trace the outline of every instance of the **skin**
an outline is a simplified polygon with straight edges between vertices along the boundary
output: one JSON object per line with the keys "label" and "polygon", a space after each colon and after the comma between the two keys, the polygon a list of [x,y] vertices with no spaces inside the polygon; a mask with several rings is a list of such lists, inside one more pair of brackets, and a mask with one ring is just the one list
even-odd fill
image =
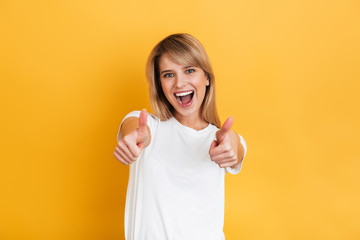
{"label": "skin", "polygon": [[[172,61],[166,53],[159,59],[160,79],[163,91],[167,99],[175,109],[174,117],[183,125],[197,130],[201,130],[208,126],[208,122],[201,118],[200,109],[205,96],[206,86],[209,85],[209,81],[206,77],[204,71],[200,68],[192,66],[182,66]],[[121,162],[126,165],[130,164],[138,158],[143,148],[145,148],[151,143],[151,135],[149,127],[146,125],[147,113],[145,109],[140,113],[140,118],[132,117],[127,118],[123,123],[121,130],[121,138],[114,152],[114,156]],[[233,117],[229,117],[224,123],[221,129],[217,131],[216,138],[209,147],[209,153],[211,160],[217,163],[221,168],[230,167],[235,169],[239,168],[244,154],[244,149],[237,134],[230,129],[233,123]],[[176,99],[173,93],[186,91],[191,89],[194,93],[191,106],[186,107],[182,107]]]}
{"label": "skin", "polygon": [[[183,125],[199,131],[209,125],[205,120],[201,118],[200,109],[205,96],[206,86],[209,85],[209,81],[201,68],[195,67],[189,67],[180,65],[172,61],[166,53],[159,59],[160,79],[163,91],[167,99],[175,109],[174,117]],[[191,106],[187,107],[181,107],[181,106],[174,95],[177,92],[186,91],[188,90],[193,90],[194,94]]]}
{"label": "skin", "polygon": [[114,152],[114,156],[121,162],[126,165],[130,164],[135,161],[136,161],[142,150],[147,147],[150,143],[151,139],[150,129],[147,125],[147,113],[145,108],[141,113],[139,118],[135,117],[130,117],[124,120],[121,129],[121,138],[116,147]]}

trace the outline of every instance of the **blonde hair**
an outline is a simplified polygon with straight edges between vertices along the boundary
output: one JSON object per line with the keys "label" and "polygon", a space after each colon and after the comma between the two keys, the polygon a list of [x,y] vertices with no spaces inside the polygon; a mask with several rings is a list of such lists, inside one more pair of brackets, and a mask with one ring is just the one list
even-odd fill
{"label": "blonde hair", "polygon": [[206,121],[213,124],[219,128],[221,128],[221,123],[217,111],[215,100],[215,78],[209,58],[203,46],[196,38],[189,34],[185,33],[171,34],[158,43],[152,50],[147,60],[146,69],[146,76],[149,82],[149,86],[151,105],[155,115],[162,120],[166,120],[172,117],[175,110],[166,98],[161,86],[159,67],[159,60],[166,52],[172,60],[181,65],[192,66],[201,68],[204,72],[210,84],[206,88],[205,96],[200,110],[202,118]]}

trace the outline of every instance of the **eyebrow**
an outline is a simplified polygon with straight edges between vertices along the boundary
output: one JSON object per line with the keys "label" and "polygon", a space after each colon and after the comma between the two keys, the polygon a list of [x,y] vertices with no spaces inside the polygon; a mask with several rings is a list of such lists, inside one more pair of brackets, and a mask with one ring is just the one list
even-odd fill
{"label": "eyebrow", "polygon": [[[171,72],[171,70],[165,70],[160,73],[161,74],[162,74],[166,72]],[[193,66],[187,66],[185,67],[182,68],[184,69],[192,67]]]}

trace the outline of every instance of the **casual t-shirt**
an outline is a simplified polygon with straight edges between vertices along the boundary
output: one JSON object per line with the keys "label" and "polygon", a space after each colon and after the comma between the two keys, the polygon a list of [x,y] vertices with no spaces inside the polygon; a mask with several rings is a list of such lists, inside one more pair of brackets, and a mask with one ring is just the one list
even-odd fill
{"label": "casual t-shirt", "polygon": [[[125,208],[125,236],[127,240],[221,240],[226,239],[223,232],[224,214],[224,177],[227,171],[236,175],[241,169],[222,168],[210,159],[209,150],[212,141],[216,139],[216,133],[219,129],[211,124],[199,131],[185,126],[178,122],[174,117],[166,121],[162,121],[153,115],[149,113],[147,123],[151,132],[151,141],[148,147],[144,149],[136,161],[129,165],[130,169]],[[127,114],[123,121],[130,116],[139,117],[141,111],[135,111]],[[239,135],[245,150],[245,156],[247,148],[244,139]],[[119,129],[118,140],[120,134]]]}

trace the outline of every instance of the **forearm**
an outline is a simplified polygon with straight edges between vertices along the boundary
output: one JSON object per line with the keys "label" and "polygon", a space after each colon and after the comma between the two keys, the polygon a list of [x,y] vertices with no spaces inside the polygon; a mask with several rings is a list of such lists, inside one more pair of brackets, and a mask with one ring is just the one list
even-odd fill
{"label": "forearm", "polygon": [[[121,126],[121,132],[120,130],[121,135],[120,138],[121,138],[127,135],[138,128],[139,128],[139,118],[135,117],[130,117],[126,119],[125,119]],[[144,143],[144,148],[148,146],[150,144],[151,140],[151,134],[149,126],[146,126],[148,137]]]}
{"label": "forearm", "polygon": [[237,155],[237,164],[236,164],[230,168],[238,169],[242,163],[244,157],[245,151],[244,147],[241,142],[240,140],[240,136],[236,133],[237,132],[231,131],[232,132],[231,137],[232,135],[232,141],[234,144],[234,149],[236,149]]}

